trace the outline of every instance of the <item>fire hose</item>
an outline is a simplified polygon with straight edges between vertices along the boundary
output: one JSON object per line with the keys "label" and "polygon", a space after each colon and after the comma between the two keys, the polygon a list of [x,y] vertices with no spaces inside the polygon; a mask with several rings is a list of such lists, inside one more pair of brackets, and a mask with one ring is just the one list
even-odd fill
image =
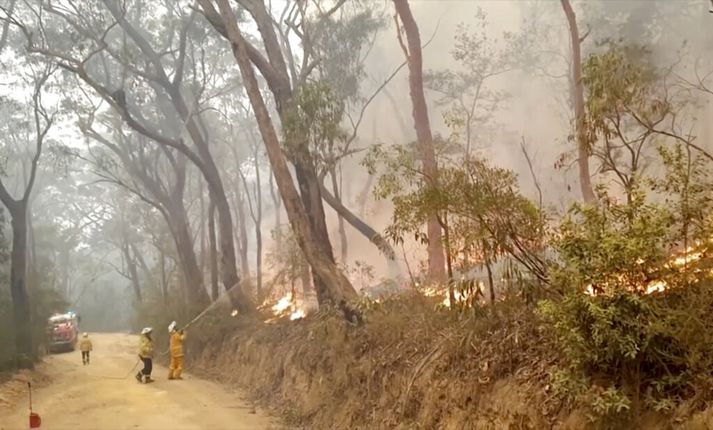
{"label": "fire hose", "polygon": [[[231,288],[227,290],[220,296],[214,301],[204,309],[195,317],[180,329],[180,331],[185,330],[192,325],[202,318],[211,309],[218,303],[234,289],[240,284],[236,284]],[[102,375],[89,375],[105,379],[123,380],[129,377],[133,372],[141,361],[139,358],[134,364],[132,368],[122,377]],[[170,351],[170,347],[168,349],[158,354],[161,356],[167,355]]]}
{"label": "fire hose", "polygon": [[93,376],[99,378],[106,379],[119,380],[123,380],[128,378],[133,372],[141,361],[139,358],[134,364],[132,368],[122,377],[103,375],[89,374],[89,376]]}
{"label": "fire hose", "polygon": [[[205,314],[225,297],[234,289],[240,284],[237,284],[227,290],[208,306],[189,322],[181,328],[178,330],[182,332],[202,318]],[[161,356],[166,355],[170,352],[170,348],[158,354]]]}

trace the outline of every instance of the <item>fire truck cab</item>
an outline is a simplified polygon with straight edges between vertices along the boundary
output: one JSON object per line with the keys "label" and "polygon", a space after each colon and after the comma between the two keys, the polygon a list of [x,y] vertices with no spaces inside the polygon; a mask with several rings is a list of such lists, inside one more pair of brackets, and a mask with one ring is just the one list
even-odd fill
{"label": "fire truck cab", "polygon": [[47,327],[48,343],[50,352],[55,352],[63,350],[67,350],[71,351],[75,350],[79,335],[79,331],[78,324],[79,320],[77,315],[73,312],[68,312],[63,314],[55,314],[49,318]]}

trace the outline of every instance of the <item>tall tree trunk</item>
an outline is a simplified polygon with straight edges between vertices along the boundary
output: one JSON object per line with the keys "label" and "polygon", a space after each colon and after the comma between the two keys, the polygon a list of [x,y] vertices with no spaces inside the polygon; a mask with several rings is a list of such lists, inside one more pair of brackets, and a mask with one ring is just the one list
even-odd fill
{"label": "tall tree trunk", "polygon": [[585,113],[584,86],[582,74],[581,41],[575,14],[569,0],[560,0],[568,22],[570,34],[572,53],[572,75],[570,81],[570,89],[575,112],[575,130],[578,152],[579,179],[583,200],[587,203],[593,203],[596,199],[592,186],[589,162],[589,148],[584,127]]}
{"label": "tall tree trunk", "polygon": [[208,230],[209,256],[210,270],[211,292],[212,300],[214,301],[218,300],[219,295],[218,274],[218,263],[215,222],[215,206],[212,200],[209,204],[208,217]]}
{"label": "tall tree trunk", "polygon": [[203,305],[209,303],[209,297],[204,287],[202,273],[194,249],[194,241],[190,231],[189,221],[182,202],[175,201],[171,206],[169,210],[170,217],[167,221],[175,243],[176,251],[185,280],[184,284],[185,296],[189,306]]}
{"label": "tall tree trunk", "polygon": [[[412,113],[420,155],[423,165],[424,174],[432,187],[438,180],[438,169],[423,86],[422,54],[419,30],[407,0],[393,0],[397,15],[402,23],[408,46],[404,45],[401,36],[400,29],[397,28],[398,36],[408,62],[410,95],[413,107]],[[434,281],[443,283],[446,279],[445,268],[445,258],[442,240],[442,231],[435,213],[429,216],[427,224],[428,242],[428,257],[429,278]]]}
{"label": "tall tree trunk", "polygon": [[263,243],[262,236],[262,187],[259,162],[258,142],[255,142],[254,161],[254,165],[256,177],[255,190],[255,209],[253,215],[255,223],[256,245],[256,280],[257,296],[259,301],[263,300],[262,271]]}
{"label": "tall tree trunk", "polygon": [[491,263],[489,260],[486,260],[485,265],[487,273],[490,298],[491,304],[494,304],[496,299],[494,285]]}
{"label": "tall tree trunk", "polygon": [[362,190],[357,197],[357,203],[359,210],[359,214],[361,218],[366,218],[366,209],[370,192],[376,175],[370,174]]}
{"label": "tall tree trunk", "polygon": [[[347,237],[344,223],[344,219],[340,213],[336,213],[338,214],[338,227],[340,238],[340,242],[341,258],[342,264],[346,264],[348,256],[348,248]],[[336,168],[330,168],[330,174],[334,196],[334,197],[338,202],[342,203],[342,200],[339,188],[339,185],[337,177]]]}
{"label": "tall tree trunk", "polygon": [[236,197],[236,207],[238,222],[238,232],[239,248],[241,269],[245,275],[243,276],[249,276],[250,271],[249,258],[249,248],[246,221],[247,220],[245,212],[245,199],[238,183],[236,185],[236,189],[235,193]]}
{"label": "tall tree trunk", "polygon": [[[310,157],[308,148],[300,148],[300,153],[295,161],[295,175],[300,188],[300,195],[302,203],[308,215],[308,221],[312,230],[317,246],[329,261],[336,269],[336,264],[326,224],[325,214],[319,185],[316,174],[312,166],[305,166],[304,160]],[[328,296],[319,296],[327,293],[326,279],[321,278],[321,271],[313,270],[312,272],[315,289],[320,303],[329,300]],[[353,290],[350,283],[349,287]]]}
{"label": "tall tree trunk", "polygon": [[[37,262],[36,241],[33,220],[33,216],[31,204],[28,201],[27,218],[28,253],[28,276],[32,278],[35,283],[39,282],[39,274],[37,271],[36,260]],[[30,283],[29,288],[37,285]]]}
{"label": "tall tree trunk", "polygon": [[275,189],[274,176],[271,171],[269,178],[270,191],[272,199],[275,212],[274,237],[275,245],[274,243],[275,248],[279,248],[282,242],[281,221],[281,200],[279,194]]}
{"label": "tall tree trunk", "polygon": [[390,276],[393,278],[397,278],[401,276],[401,272],[396,261],[396,254],[392,247],[384,237],[349,210],[324,187],[322,189],[322,196],[327,203],[354,228],[376,246],[386,258]]}
{"label": "tall tree trunk", "polygon": [[[205,217],[205,213],[206,209],[204,200],[204,194],[205,194],[201,188],[201,182],[198,181],[199,186],[197,192],[199,196],[200,210],[200,220],[198,229],[198,233],[200,240],[200,264],[202,273],[210,272],[210,268],[212,263],[211,258],[212,258],[209,254],[211,251],[206,248],[207,242],[206,244]],[[208,205],[211,205],[210,201]],[[212,209],[214,213],[214,207]],[[211,223],[211,220],[207,221]],[[212,221],[214,224],[214,219]],[[213,240],[215,240],[214,236]]]}
{"label": "tall tree trunk", "polygon": [[312,276],[311,278],[309,267],[306,265],[300,274],[300,280],[302,287],[304,296],[311,294],[314,290],[312,283]]}
{"label": "tall tree trunk", "polygon": [[165,264],[166,257],[164,251],[159,249],[159,259],[161,275],[161,291],[164,307],[164,309],[168,309],[168,282],[166,269]]}
{"label": "tall tree trunk", "polygon": [[60,258],[62,270],[62,290],[67,298],[71,296],[70,285],[70,263],[71,265],[69,247],[63,247],[60,251]]}
{"label": "tall tree trunk", "polygon": [[[309,199],[301,199],[295,187],[280,145],[278,137],[259,88],[247,49],[247,45],[238,27],[235,15],[227,0],[218,0],[222,21],[227,29],[227,34],[233,45],[233,53],[240,70],[243,81],[255,115],[280,194],[298,243],[311,267],[321,281],[319,286],[315,285],[319,302],[333,301],[341,307],[348,319],[359,317],[348,304],[348,300],[356,298],[357,294],[347,278],[342,274],[327,251],[324,243],[318,243],[327,236],[314,227],[315,220],[310,219],[313,212],[306,209],[305,201],[313,202],[321,206],[321,197],[318,192],[319,184],[313,184],[317,186],[316,202],[312,193]],[[198,0],[204,9],[212,8],[212,4],[207,0]],[[296,168],[297,177],[306,173]],[[302,189],[304,193],[312,190]]]}
{"label": "tall tree trunk", "polygon": [[[173,80],[169,78],[160,59],[160,55],[156,52],[139,31],[130,24],[116,3],[108,0],[104,0],[104,4],[119,24],[152,64],[155,70],[156,80],[166,92],[176,112],[164,112],[168,118],[173,118],[176,113],[195,146],[197,153],[182,145],[177,145],[181,151],[193,161],[202,173],[208,185],[211,199],[215,204],[218,217],[219,247],[221,255],[221,276],[226,291],[230,291],[229,296],[232,304],[242,313],[252,313],[255,309],[251,299],[243,290],[242,282],[237,269],[235,246],[233,239],[233,224],[229,204],[220,174],[210,151],[207,132],[201,125],[200,114],[189,108],[181,88],[181,81],[175,76]],[[183,73],[182,67],[177,73]],[[180,48],[185,50],[185,43]]]}
{"label": "tall tree trunk", "polygon": [[146,278],[153,281],[152,278],[153,278],[152,273],[147,264],[139,248],[135,243],[131,243],[130,245],[133,255],[137,262],[139,266],[142,270],[146,276]]}
{"label": "tall tree trunk", "polygon": [[128,241],[125,237],[121,247],[124,258],[133,290],[135,295],[136,303],[142,303],[142,294],[140,281],[138,271],[136,267],[136,262],[132,256]]}
{"label": "tall tree trunk", "polygon": [[[283,124],[288,122],[286,116],[293,110],[293,89],[290,82],[286,64],[274,27],[273,22],[264,2],[256,2],[240,0],[240,4],[245,7],[254,18],[262,38],[269,63],[259,62],[260,69],[270,88],[275,100],[278,114]],[[314,165],[314,158],[305,144],[293,145],[291,160],[295,168],[295,176],[299,185],[299,192],[302,204],[308,216],[308,221],[317,246],[334,265],[334,257],[325,220],[324,209],[320,192],[320,184]],[[218,0],[220,15],[216,12],[210,0],[198,0],[209,20],[231,43],[234,54],[238,48],[235,38],[236,34],[231,35],[232,30],[226,28],[235,23],[230,22],[234,17],[233,12],[228,10],[229,5],[226,1]],[[323,270],[312,270],[318,298],[321,293],[328,290],[325,279],[319,279]],[[255,49],[242,40],[247,60],[256,61]],[[343,293],[349,295],[355,292],[349,283],[349,290]],[[344,288],[347,284],[335,284],[335,288]],[[242,37],[238,30],[237,37]],[[287,210],[287,203],[283,201]]]}
{"label": "tall tree trunk", "polygon": [[[10,283],[13,306],[15,341],[16,350],[18,355],[18,368],[33,368],[32,364],[36,356],[33,346],[32,335],[32,322],[29,296],[26,283],[27,269],[27,200],[19,200],[8,207],[10,213],[13,237],[11,255],[11,266]],[[9,202],[5,202],[7,207]]]}
{"label": "tall tree trunk", "polygon": [[200,155],[202,162],[199,167],[208,183],[210,198],[214,203],[218,217],[219,247],[221,255],[220,265],[224,288],[228,291],[232,303],[241,313],[251,313],[255,310],[253,302],[244,290],[244,286],[241,278],[238,273],[235,246],[233,240],[233,225],[230,207],[218,169],[211,154],[205,137],[198,125],[194,115],[188,108],[179,90],[170,91],[171,98],[181,119],[185,124],[186,128]]}

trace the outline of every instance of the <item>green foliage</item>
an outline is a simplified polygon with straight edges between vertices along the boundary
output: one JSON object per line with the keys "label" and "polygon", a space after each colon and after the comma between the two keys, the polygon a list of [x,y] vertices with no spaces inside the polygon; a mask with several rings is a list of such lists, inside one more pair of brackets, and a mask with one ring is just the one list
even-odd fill
{"label": "green foliage", "polygon": [[320,60],[318,67],[321,80],[328,82],[338,98],[346,102],[354,102],[360,98],[360,83],[366,76],[364,69],[364,59],[370,49],[376,32],[384,27],[385,21],[371,2],[360,3],[352,2],[342,7],[342,16],[338,19],[323,19],[319,22],[320,28],[314,41],[315,49],[319,54]]}
{"label": "green foliage", "polygon": [[671,212],[662,207],[647,203],[642,192],[635,193],[631,203],[620,203],[611,198],[604,192],[600,190],[601,206],[575,204],[562,222],[554,244],[563,263],[561,269],[554,272],[555,283],[568,290],[582,291],[589,286],[596,292],[610,292],[625,287],[632,291],[645,292],[646,281],[660,275],[673,246],[670,228],[672,217]]}
{"label": "green foliage", "polygon": [[[563,398],[588,404],[593,418],[603,423],[637,417],[642,407],[668,412],[682,400],[691,398],[695,391],[710,390],[711,378],[707,377],[713,364],[713,349],[710,335],[713,322],[709,312],[713,285],[710,280],[710,260],[705,257],[686,264],[676,264],[674,258],[685,243],[696,244],[694,250],[704,252],[709,246],[709,227],[710,200],[706,195],[710,188],[705,167],[680,148],[660,149],[666,169],[663,178],[649,181],[659,193],[664,204],[654,204],[639,185],[632,189],[628,201],[621,203],[600,189],[598,206],[574,205],[558,229],[552,244],[560,257],[559,265],[552,270],[552,286],[562,293],[562,298],[541,301],[540,312],[557,341],[565,364],[552,375],[552,381]],[[680,238],[683,230],[689,239]]]}
{"label": "green foliage", "polygon": [[691,152],[691,148],[683,145],[677,145],[670,148],[662,146],[658,148],[666,173],[663,178],[653,181],[652,186],[653,190],[662,194],[665,206],[672,208],[674,221],[679,228],[678,243],[687,247],[690,243],[691,237],[710,237],[713,233],[710,215],[713,211],[713,200],[710,190],[713,185],[710,166],[701,155],[694,156]]}
{"label": "green foliage", "polygon": [[[508,95],[505,91],[493,89],[490,83],[494,78],[515,68],[527,61],[524,57],[528,51],[525,47],[530,43],[524,32],[520,34],[505,32],[498,38],[493,38],[489,27],[486,13],[478,6],[474,17],[467,23],[459,24],[456,31],[451,55],[458,65],[448,69],[427,72],[424,78],[424,85],[438,94],[437,104],[446,107],[443,114],[446,123],[452,131],[462,137],[463,149],[469,156],[473,145],[484,141],[483,136],[498,127],[494,114]],[[477,125],[479,142],[475,142],[474,130]]]}
{"label": "green foliage", "polygon": [[672,89],[666,78],[666,74],[653,66],[650,52],[639,48],[611,45],[604,53],[589,55],[583,66],[583,82],[587,90],[586,108],[583,133],[590,152],[600,164],[599,169],[604,173],[610,172],[628,195],[635,189],[649,160],[655,156],[654,144],[658,140],[672,137],[680,142],[687,139],[680,134],[681,125],[676,119],[676,114],[681,111],[688,101],[684,93]]}
{"label": "green foliage", "polygon": [[538,256],[545,236],[545,219],[539,209],[519,192],[515,173],[492,165],[482,158],[472,157],[467,160],[452,160],[446,155],[452,146],[450,142],[437,141],[435,145],[440,160],[439,175],[436,183],[425,177],[413,147],[396,146],[387,151],[379,147],[373,148],[363,162],[375,173],[378,166],[383,168],[374,191],[377,198],[392,200],[394,207],[391,224],[386,228],[385,236],[393,242],[399,243],[410,235],[424,243],[428,241],[423,227],[431,213],[436,214],[444,230],[447,258],[454,269],[464,273],[483,264],[490,264],[507,254],[540,276],[545,276],[543,262]]}
{"label": "green foliage", "polygon": [[286,142],[285,147],[292,157],[300,157],[304,156],[303,148],[308,148],[311,154],[318,158],[319,167],[333,166],[336,161],[333,154],[338,153],[340,148],[344,146],[346,139],[346,134],[341,125],[344,114],[344,101],[338,97],[327,82],[314,82],[302,86],[297,92],[293,107],[289,112],[283,126],[283,130]]}

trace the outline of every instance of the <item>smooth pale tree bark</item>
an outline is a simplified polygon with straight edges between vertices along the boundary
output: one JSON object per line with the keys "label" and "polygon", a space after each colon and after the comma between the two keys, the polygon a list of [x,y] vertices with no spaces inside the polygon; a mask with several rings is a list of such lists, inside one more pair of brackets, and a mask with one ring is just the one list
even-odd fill
{"label": "smooth pale tree bark", "polygon": [[198,262],[194,247],[194,241],[188,216],[184,203],[184,198],[186,183],[186,158],[181,153],[173,154],[170,150],[162,151],[173,172],[172,180],[156,174],[158,170],[156,165],[152,165],[140,148],[132,148],[127,146],[126,142],[119,144],[114,143],[90,127],[83,129],[84,133],[116,154],[125,169],[133,179],[139,183],[146,192],[142,192],[134,187],[130,187],[120,181],[115,181],[137,195],[145,202],[156,208],[162,215],[168,226],[175,245],[176,253],[184,278],[185,297],[189,301],[188,305],[201,305],[209,303],[209,298],[203,283],[203,274]]}
{"label": "smooth pale tree bark", "polygon": [[236,177],[235,182],[235,203],[238,222],[238,235],[237,237],[240,262],[243,273],[247,276],[250,272],[249,257],[248,259],[249,249],[248,238],[246,221],[245,206],[245,198],[241,190],[240,179]]}
{"label": "smooth pale tree bark", "polygon": [[[356,292],[348,280],[324,251],[324,247],[317,243],[319,237],[313,230],[306,210],[295,187],[280,145],[279,139],[262,96],[248,52],[247,43],[238,27],[236,18],[227,0],[217,0],[221,19],[233,48],[234,56],[240,70],[248,97],[252,106],[281,197],[298,244],[304,253],[307,260],[322,282],[317,293],[320,304],[331,300],[341,307],[348,319],[358,316],[347,301],[357,297]],[[204,10],[214,10],[211,0],[198,0]]]}
{"label": "smooth pale tree bark", "polygon": [[[340,251],[342,264],[346,264],[348,256],[348,247],[347,238],[343,216],[338,212],[338,228],[340,239]],[[331,179],[333,196],[337,202],[342,203],[342,200],[336,168],[332,167],[329,175]]]}
{"label": "smooth pale tree bark", "polygon": [[125,264],[128,271],[128,275],[127,276],[130,280],[135,297],[137,303],[142,303],[143,300],[139,275],[136,265],[136,262],[132,255],[128,242],[126,238],[123,239],[121,248],[122,254],[124,258]]}
{"label": "smooth pale tree bark", "polygon": [[250,209],[255,223],[256,245],[256,284],[258,300],[262,301],[263,297],[262,266],[263,254],[262,221],[263,216],[262,185],[260,171],[258,146],[256,142],[255,146],[254,157],[254,166],[256,178],[255,189],[255,210]]}
{"label": "smooth pale tree bark", "polygon": [[300,274],[300,282],[302,286],[303,294],[307,296],[313,293],[314,289],[312,282],[312,278],[310,275],[310,270],[308,266],[305,266],[304,270]]}
{"label": "smooth pale tree bark", "polygon": [[52,125],[54,118],[49,116],[42,106],[41,101],[41,90],[52,72],[48,68],[44,74],[37,78],[34,85],[34,91],[32,99],[33,123],[35,130],[34,154],[31,160],[29,176],[27,182],[20,198],[16,199],[9,192],[4,181],[0,177],[0,199],[10,214],[13,239],[12,243],[10,269],[10,289],[13,306],[13,314],[15,341],[18,368],[32,368],[37,355],[33,345],[30,299],[27,288],[28,227],[28,210],[30,198],[35,182],[38,167],[46,136]]}
{"label": "smooth pale tree bark", "polygon": [[[251,61],[264,77],[275,99],[278,114],[282,123],[286,123],[286,116],[291,110],[294,87],[308,78],[303,72],[313,70],[305,64],[311,60],[306,56],[302,59],[303,67],[300,76],[295,78],[291,84],[284,56],[274,28],[274,23],[263,0],[237,0],[254,18],[263,41],[267,58],[252,45],[246,42],[246,50]],[[323,199],[328,205],[335,200],[325,200],[321,192],[322,188],[322,179],[317,175],[310,149],[302,145],[291,145],[288,155],[295,168],[295,173],[302,202],[309,216],[309,220],[317,238],[318,243],[329,258],[334,262],[334,257],[324,216]],[[231,47],[235,51],[235,44],[230,38],[220,14],[216,10],[211,1],[200,2],[206,18],[220,34],[231,42]],[[312,274],[315,278],[315,286],[318,290],[319,276],[313,269]],[[327,14],[337,11],[344,1],[332,8]],[[360,232],[359,226],[353,225]],[[339,208],[333,207],[338,212]]]}
{"label": "smooth pale tree bark", "polygon": [[587,203],[593,203],[596,199],[592,186],[589,162],[589,148],[584,128],[585,112],[584,89],[581,52],[581,44],[583,40],[580,38],[578,26],[575,13],[569,0],[561,0],[561,4],[567,19],[569,28],[571,42],[572,58],[570,84],[572,100],[575,112],[575,131],[578,155],[579,178],[582,196],[583,200]]}
{"label": "smooth pale tree bark", "polygon": [[[207,182],[211,198],[215,202],[217,215],[217,227],[219,232],[220,270],[224,288],[230,291],[229,297],[233,305],[243,313],[252,313],[255,309],[251,299],[242,289],[242,283],[237,268],[235,248],[233,240],[233,224],[229,205],[222,181],[208,144],[207,137],[201,131],[198,115],[190,109],[182,91],[182,79],[185,66],[190,64],[186,59],[186,44],[182,43],[175,55],[177,63],[174,74],[169,78],[163,63],[164,58],[151,45],[145,37],[146,33],[137,30],[127,19],[119,3],[113,0],[102,0],[104,5],[130,40],[136,45],[143,56],[142,62],[126,63],[126,70],[135,71],[138,63],[146,64],[146,70],[136,72],[143,78],[150,80],[149,85],[156,86],[168,95],[173,111],[164,113],[169,118],[176,115],[184,129],[190,137],[195,147],[190,147],[180,138],[174,138],[163,135],[161,130],[150,128],[140,116],[134,117],[129,110],[125,93],[129,88],[121,88],[117,91],[111,90],[90,76],[87,68],[87,59],[75,58],[65,53],[52,51],[48,43],[37,44],[27,28],[21,27],[28,40],[28,50],[54,59],[60,67],[74,74],[88,84],[111,106],[118,112],[129,127],[164,146],[176,149],[186,155],[199,169]],[[102,46],[106,47],[101,35],[93,34],[93,30],[81,26],[82,22],[69,18],[66,12],[49,3],[42,6],[44,12],[65,20],[67,25],[90,38],[99,46],[100,50],[92,51],[92,55],[100,55]],[[188,19],[182,29],[181,38],[185,39],[192,20]],[[162,103],[156,103],[159,109],[165,109]]]}
{"label": "smooth pale tree bark", "polygon": [[274,245],[277,249],[281,246],[282,242],[281,223],[281,218],[282,204],[279,194],[275,189],[274,176],[271,171],[269,179],[270,192],[271,196],[275,213],[274,224]]}
{"label": "smooth pale tree bark", "polygon": [[[27,269],[27,226],[26,221],[27,203],[24,199],[6,202],[3,197],[3,202],[10,212],[13,238],[12,242],[10,283],[11,297],[13,302],[15,341],[16,350],[18,354],[18,367],[32,367],[31,363],[35,356],[33,348],[31,312],[30,307],[30,300],[26,285]],[[0,195],[5,195],[4,190]]]}
{"label": "smooth pale tree bark", "polygon": [[322,195],[326,202],[351,225],[358,231],[367,238],[379,249],[386,259],[391,277],[400,277],[400,272],[396,259],[396,254],[392,247],[383,236],[355,215],[347,208],[334,196],[325,188],[322,188]]}
{"label": "smooth pale tree bark", "polygon": [[189,305],[200,305],[209,302],[209,297],[204,287],[202,272],[195,253],[193,236],[190,231],[190,224],[182,200],[179,202],[174,200],[167,210],[168,215],[166,219],[175,242],[177,255],[183,272],[185,281],[184,286],[186,296]]}
{"label": "smooth pale tree bark", "polygon": [[366,217],[366,211],[369,195],[371,191],[373,183],[375,179],[375,175],[370,174],[363,188],[360,192],[357,197],[357,205],[359,209],[359,213],[362,218]]}
{"label": "smooth pale tree bark", "polygon": [[217,245],[215,223],[215,206],[212,201],[209,203],[208,218],[208,226],[209,258],[210,270],[211,292],[212,300],[215,301],[219,298],[218,272],[218,264]]}
{"label": "smooth pale tree bark", "polygon": [[206,212],[210,211],[206,209],[205,202],[205,194],[201,188],[202,184],[198,181],[196,193],[199,197],[200,211],[200,220],[198,224],[198,231],[197,233],[200,240],[199,248],[200,252],[200,256],[199,261],[202,273],[210,273],[210,260],[209,251],[207,247],[207,237],[208,233],[206,230],[206,226],[209,221],[205,217]]}
{"label": "smooth pale tree bark", "polygon": [[161,293],[164,306],[164,309],[168,309],[168,279],[166,267],[166,256],[163,250],[159,248],[159,260],[161,276]]}
{"label": "smooth pale tree bark", "polygon": [[[283,124],[289,122],[285,119],[293,107],[293,90],[287,70],[287,66],[274,27],[274,23],[263,1],[240,0],[239,2],[251,15],[255,20],[263,42],[267,58],[253,46],[243,39],[245,50],[249,60],[258,68],[265,79],[274,97],[278,114]],[[291,145],[289,155],[295,169],[295,176],[299,185],[299,195],[303,207],[308,215],[308,221],[315,243],[326,257],[335,266],[335,261],[326,223],[323,202],[320,192],[320,182],[316,172],[313,158],[309,148],[304,145]],[[199,1],[206,17],[218,32],[229,40],[234,54],[238,46],[227,28],[224,11],[227,4],[223,5],[222,1],[218,2],[220,14],[216,9],[211,0]],[[312,269],[318,300],[329,299],[319,295],[329,290],[325,280],[320,278],[322,270]],[[344,292],[348,295],[355,294],[353,287],[349,283],[350,292]],[[289,210],[287,204],[283,199],[286,210]],[[337,288],[346,286],[341,284]]]}
{"label": "smooth pale tree bark", "polygon": [[[436,184],[438,180],[438,169],[433,140],[425,97],[423,83],[422,55],[420,33],[407,0],[393,0],[397,16],[401,21],[406,38],[406,45],[401,36],[401,30],[397,28],[398,38],[407,60],[409,72],[409,86],[412,103],[412,112],[420,156],[423,166],[423,172],[430,184]],[[430,215],[427,223],[428,243],[428,261],[429,277],[433,282],[446,282],[445,257],[442,239],[442,230],[437,218],[437,214]]]}
{"label": "smooth pale tree bark", "polygon": [[262,285],[262,252],[263,247],[262,232],[262,202],[261,181],[258,146],[256,140],[252,138],[252,144],[254,145],[253,158],[253,165],[255,173],[254,196],[254,203],[249,189],[248,182],[239,165],[236,153],[236,165],[241,184],[244,190],[249,211],[254,224],[255,230],[256,264],[256,292],[259,303],[264,297]]}

